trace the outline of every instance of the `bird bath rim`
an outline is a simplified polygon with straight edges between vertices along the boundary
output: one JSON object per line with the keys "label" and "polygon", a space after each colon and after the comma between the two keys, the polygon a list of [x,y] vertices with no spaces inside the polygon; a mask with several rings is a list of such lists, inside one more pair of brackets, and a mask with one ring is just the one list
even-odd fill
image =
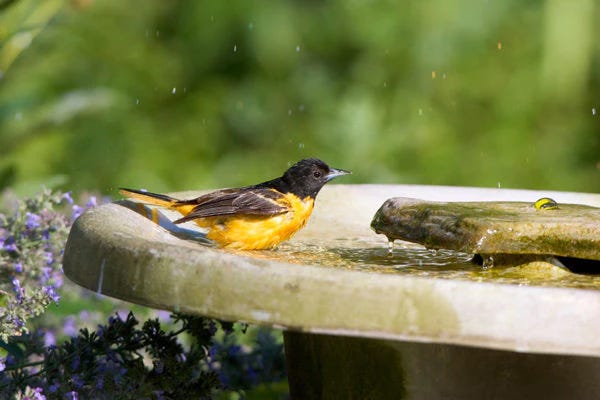
{"label": "bird bath rim", "polygon": [[[65,251],[64,270],[67,277],[84,287],[114,297],[149,306],[228,320],[236,320],[307,332],[389,339],[456,344],[517,351],[563,354],[600,355],[600,339],[596,336],[600,323],[600,291],[549,287],[527,287],[486,282],[440,279],[331,268],[315,265],[301,265],[206,247],[178,239],[144,217],[116,204],[110,204],[87,211],[73,226]],[[331,185],[323,190],[317,199],[314,215],[307,227],[292,240],[309,240],[320,237],[337,237],[344,232],[370,232],[369,219],[386,198],[398,196],[408,196],[434,200],[533,200],[548,195],[558,201],[600,205],[600,195],[561,192],[403,185]]]}

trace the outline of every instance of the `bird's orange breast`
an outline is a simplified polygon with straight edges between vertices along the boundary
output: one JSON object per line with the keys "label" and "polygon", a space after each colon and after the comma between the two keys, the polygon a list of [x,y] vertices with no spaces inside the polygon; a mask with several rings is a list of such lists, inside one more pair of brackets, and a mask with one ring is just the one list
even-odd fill
{"label": "bird's orange breast", "polygon": [[290,238],[300,229],[305,226],[312,212],[314,204],[314,199],[309,197],[301,199],[292,194],[287,194],[277,202],[283,205],[289,210],[286,212],[269,216],[243,215],[237,215],[205,218],[196,220],[197,225],[208,229],[207,238],[217,243],[222,247],[231,249],[250,250],[269,249]]}

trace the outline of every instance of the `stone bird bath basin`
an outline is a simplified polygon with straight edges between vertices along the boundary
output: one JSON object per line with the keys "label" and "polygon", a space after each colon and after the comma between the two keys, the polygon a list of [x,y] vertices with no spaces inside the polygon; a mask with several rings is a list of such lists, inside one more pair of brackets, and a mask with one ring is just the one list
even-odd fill
{"label": "stone bird bath basin", "polygon": [[[386,237],[375,234],[369,227],[373,215],[387,198],[401,196],[434,201],[533,201],[546,195],[561,203],[577,203],[600,207],[600,195],[564,192],[398,185],[329,185],[319,195],[313,215],[306,228],[274,251],[232,252],[206,246],[185,233],[176,235],[132,210],[119,204],[107,204],[88,211],[73,224],[63,259],[66,277],[93,291],[150,307],[283,328],[291,394],[296,399],[510,398],[599,398],[600,390],[600,276],[575,274],[550,264],[533,268],[514,266],[486,269],[470,262],[470,255],[445,251],[430,251],[411,244],[397,244],[394,253],[389,254]],[[178,193],[178,197],[193,197],[200,193]]]}

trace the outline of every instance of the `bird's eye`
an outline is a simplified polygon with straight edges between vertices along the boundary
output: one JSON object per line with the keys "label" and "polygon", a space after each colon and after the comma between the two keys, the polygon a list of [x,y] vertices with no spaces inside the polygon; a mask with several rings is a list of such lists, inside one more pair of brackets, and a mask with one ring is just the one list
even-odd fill
{"label": "bird's eye", "polygon": [[320,171],[315,171],[314,170],[313,175],[315,178],[320,178],[322,174]]}

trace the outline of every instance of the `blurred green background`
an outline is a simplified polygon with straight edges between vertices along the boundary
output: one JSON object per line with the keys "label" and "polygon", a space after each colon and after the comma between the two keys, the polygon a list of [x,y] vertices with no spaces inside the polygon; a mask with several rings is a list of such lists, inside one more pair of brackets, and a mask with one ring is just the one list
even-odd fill
{"label": "blurred green background", "polygon": [[248,184],[276,176],[300,158],[312,155],[355,173],[343,183],[407,183],[530,188],[600,192],[600,40],[600,6],[592,0],[504,1],[484,0],[390,1],[330,0],[295,1],[149,0],[0,0],[0,190],[10,187],[22,194],[36,192],[41,184],[68,190],[92,190],[112,195],[119,186],[143,187],[155,191],[198,189]]}

